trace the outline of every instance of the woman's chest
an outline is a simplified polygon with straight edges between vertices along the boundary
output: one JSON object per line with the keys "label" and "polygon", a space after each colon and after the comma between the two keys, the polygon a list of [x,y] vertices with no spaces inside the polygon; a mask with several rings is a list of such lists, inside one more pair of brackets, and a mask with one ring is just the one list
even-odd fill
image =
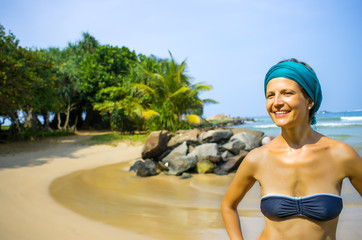
{"label": "woman's chest", "polygon": [[303,152],[293,153],[280,151],[269,155],[259,166],[256,177],[260,184],[263,193],[267,194],[272,192],[295,195],[306,195],[321,192],[332,192],[338,194],[340,189],[340,183],[342,182],[343,176],[340,169],[333,159],[333,157],[327,154],[323,154],[307,152]]}

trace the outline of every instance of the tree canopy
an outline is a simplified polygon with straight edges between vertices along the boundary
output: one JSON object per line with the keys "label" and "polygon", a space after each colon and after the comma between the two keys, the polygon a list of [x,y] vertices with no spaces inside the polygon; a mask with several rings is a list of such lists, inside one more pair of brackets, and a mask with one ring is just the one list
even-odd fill
{"label": "tree canopy", "polygon": [[82,39],[74,43],[69,43],[66,48],[30,49],[21,47],[14,34],[10,32],[6,33],[5,28],[0,24],[0,117],[11,121],[10,136],[15,137],[27,129],[47,131],[58,130],[95,129],[117,129],[122,131],[151,130],[166,129],[172,131],[200,124],[203,112],[204,104],[217,102],[211,99],[200,99],[200,92],[211,90],[211,86],[203,83],[192,83],[191,78],[187,73],[187,66],[186,61],[177,64],[170,51],[170,59],[160,59],[153,55],[149,56],[138,54],[124,46],[101,45],[90,33],[83,33]]}

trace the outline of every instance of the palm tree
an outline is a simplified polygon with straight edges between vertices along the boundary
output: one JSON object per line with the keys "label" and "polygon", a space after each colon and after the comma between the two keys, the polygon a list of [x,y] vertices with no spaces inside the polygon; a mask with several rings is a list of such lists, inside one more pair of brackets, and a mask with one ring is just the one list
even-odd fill
{"label": "palm tree", "polygon": [[184,118],[192,123],[200,123],[200,116],[205,103],[216,103],[215,100],[209,99],[201,100],[199,97],[199,93],[203,91],[207,91],[211,90],[211,86],[206,84],[198,83],[192,85],[190,81],[191,78],[185,73],[187,66],[185,60],[180,64],[176,63],[171,53],[170,54],[171,60],[161,62],[161,67],[159,71],[155,72],[151,72],[145,69],[142,70],[147,76],[144,83],[138,83],[134,85],[138,91],[143,94],[143,97],[150,99],[149,104],[143,114],[143,116],[153,124],[152,128],[163,129],[174,131],[178,129],[182,124],[182,119]]}

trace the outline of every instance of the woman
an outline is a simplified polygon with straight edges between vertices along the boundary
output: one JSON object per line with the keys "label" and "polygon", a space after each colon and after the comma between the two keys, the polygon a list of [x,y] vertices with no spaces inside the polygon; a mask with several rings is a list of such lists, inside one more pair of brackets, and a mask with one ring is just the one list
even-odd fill
{"label": "woman", "polygon": [[225,226],[231,240],[243,239],[237,209],[238,204],[257,180],[261,187],[261,210],[265,217],[265,227],[258,239],[263,240],[298,239],[321,240],[336,239],[336,232],[338,216],[342,209],[342,200],[340,196],[343,178],[348,177],[354,187],[362,194],[362,159],[350,146],[322,135],[311,128],[311,124],[315,123],[314,115],[321,104],[322,96],[319,81],[313,70],[306,64],[295,59],[290,59],[279,63],[271,68],[266,75],[265,82],[266,107],[269,114],[276,125],[281,128],[281,134],[265,145],[250,152],[239,167],[234,179],[224,197],[221,207]]}

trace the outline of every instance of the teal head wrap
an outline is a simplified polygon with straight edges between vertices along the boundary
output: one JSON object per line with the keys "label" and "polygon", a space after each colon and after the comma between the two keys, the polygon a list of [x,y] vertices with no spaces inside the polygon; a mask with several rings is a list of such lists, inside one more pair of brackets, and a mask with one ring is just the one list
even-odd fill
{"label": "teal head wrap", "polygon": [[314,105],[310,111],[313,116],[311,120],[311,124],[315,124],[316,122],[315,114],[321,105],[322,97],[321,87],[318,79],[316,75],[313,70],[301,63],[294,62],[290,61],[286,61],[275,65],[269,69],[265,77],[264,88],[265,95],[266,93],[266,89],[268,82],[274,78],[281,77],[289,79],[294,81],[298,83],[307,93],[314,103]]}

